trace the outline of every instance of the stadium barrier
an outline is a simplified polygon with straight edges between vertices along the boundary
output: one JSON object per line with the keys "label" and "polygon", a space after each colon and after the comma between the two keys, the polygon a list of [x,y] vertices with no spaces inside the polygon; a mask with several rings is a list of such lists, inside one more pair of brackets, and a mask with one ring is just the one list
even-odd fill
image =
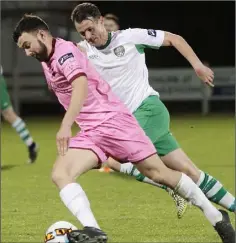
{"label": "stadium barrier", "polygon": [[204,115],[209,113],[209,102],[215,100],[219,101],[230,100],[235,100],[235,67],[218,67],[213,69],[215,76],[214,81],[215,87],[211,88],[202,83],[195,73],[193,69],[189,68],[162,69],[149,69],[149,80],[152,87],[160,93],[160,96],[163,101],[200,101],[202,114]]}

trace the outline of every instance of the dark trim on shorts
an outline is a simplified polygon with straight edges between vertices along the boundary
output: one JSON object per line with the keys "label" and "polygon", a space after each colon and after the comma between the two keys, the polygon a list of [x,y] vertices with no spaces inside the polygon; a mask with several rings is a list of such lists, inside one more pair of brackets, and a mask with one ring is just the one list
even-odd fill
{"label": "dark trim on shorts", "polygon": [[80,149],[92,151],[97,157],[98,159],[98,166],[93,168],[93,169],[97,169],[101,168],[102,164],[102,162],[97,153],[92,149],[79,147],[69,147],[69,149]]}
{"label": "dark trim on shorts", "polygon": [[129,161],[132,163],[139,163],[148,158],[158,153],[156,152],[154,153],[153,153],[146,157],[140,160],[136,161],[131,161],[133,162]]}

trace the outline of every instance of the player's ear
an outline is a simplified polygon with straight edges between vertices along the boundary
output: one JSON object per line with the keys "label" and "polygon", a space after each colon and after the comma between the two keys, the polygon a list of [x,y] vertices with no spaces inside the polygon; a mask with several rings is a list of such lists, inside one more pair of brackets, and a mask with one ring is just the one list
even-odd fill
{"label": "player's ear", "polygon": [[45,40],[46,38],[45,31],[41,30],[39,30],[37,34],[38,38],[41,40]]}
{"label": "player's ear", "polygon": [[99,23],[104,24],[104,17],[102,16],[100,16],[99,20],[98,18]]}

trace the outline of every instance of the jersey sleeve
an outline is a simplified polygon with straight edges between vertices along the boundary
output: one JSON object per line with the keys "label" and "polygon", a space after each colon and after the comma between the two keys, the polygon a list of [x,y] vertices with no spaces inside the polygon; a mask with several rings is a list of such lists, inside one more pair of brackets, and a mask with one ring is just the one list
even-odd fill
{"label": "jersey sleeve", "polygon": [[77,78],[81,76],[87,76],[86,66],[86,62],[87,60],[85,56],[77,47],[78,46],[70,46],[68,47],[64,47],[57,56],[57,65],[61,73],[65,76],[67,80],[71,83]]}
{"label": "jersey sleeve", "polygon": [[125,30],[125,34],[129,40],[130,41],[131,41],[136,45],[144,45],[145,47],[154,48],[158,48],[162,46],[164,39],[164,35],[165,35],[164,31],[151,29],[145,29],[135,28],[133,29],[129,29]]}

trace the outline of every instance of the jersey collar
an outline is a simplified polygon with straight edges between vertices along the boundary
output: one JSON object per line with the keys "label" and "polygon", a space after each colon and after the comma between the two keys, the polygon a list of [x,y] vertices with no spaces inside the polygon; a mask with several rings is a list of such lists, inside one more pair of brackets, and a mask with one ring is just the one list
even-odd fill
{"label": "jersey collar", "polygon": [[104,45],[96,48],[99,50],[105,49],[111,42],[112,35],[111,32],[108,32],[108,39],[106,43],[104,44],[106,45]]}

